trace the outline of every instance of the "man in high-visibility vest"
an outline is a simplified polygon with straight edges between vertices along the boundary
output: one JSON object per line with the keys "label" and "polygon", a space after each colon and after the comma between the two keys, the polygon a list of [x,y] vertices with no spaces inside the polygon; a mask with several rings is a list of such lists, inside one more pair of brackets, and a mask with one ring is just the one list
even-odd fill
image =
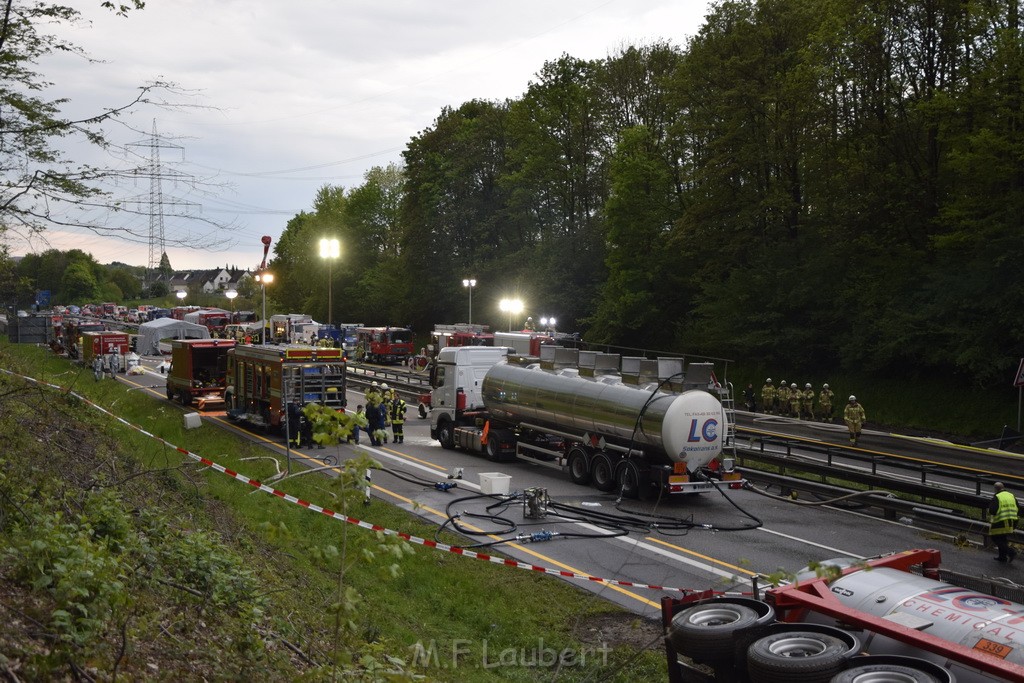
{"label": "man in high-visibility vest", "polygon": [[1018,506],[1015,496],[1007,490],[1002,482],[995,482],[994,487],[995,494],[989,504],[990,521],[990,528],[989,535],[998,551],[998,556],[994,558],[996,561],[1005,563],[1013,561],[1017,555],[1017,551],[1009,546],[1009,537],[1014,530],[1018,517]]}

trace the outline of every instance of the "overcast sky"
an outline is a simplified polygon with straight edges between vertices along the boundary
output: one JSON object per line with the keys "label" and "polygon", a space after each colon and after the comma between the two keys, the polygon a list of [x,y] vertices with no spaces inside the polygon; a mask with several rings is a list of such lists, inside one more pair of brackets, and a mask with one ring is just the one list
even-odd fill
{"label": "overcast sky", "polygon": [[[700,28],[709,4],[701,0],[518,0],[514,2],[455,0],[215,0],[147,0],[145,9],[122,19],[98,8],[101,0],[71,0],[90,23],[66,33],[101,64],[61,56],[42,65],[46,77],[56,84],[53,94],[72,98],[76,115],[130,101],[139,85],[161,78],[197,94],[177,100],[203,107],[172,111],[142,109],[130,117],[131,124],[147,132],[155,125],[165,139],[159,155],[166,170],[206,179],[215,196],[204,196],[170,180],[162,184],[167,240],[221,241],[219,250],[167,248],[173,268],[255,267],[262,257],[261,235],[278,238],[291,216],[310,209],[317,189],[326,184],[356,187],[370,167],[398,163],[409,138],[430,127],[444,106],[457,107],[470,99],[502,100],[521,96],[544,63],[565,53],[581,59],[600,59],[624,47],[666,40],[682,47]],[[42,240],[8,239],[12,254],[80,247],[102,263],[114,261],[147,265],[148,245],[95,236],[83,229],[71,232],[49,229]],[[203,216],[231,228],[220,233],[202,223],[177,217],[173,202],[194,202]],[[148,179],[112,188],[119,198],[149,197]],[[112,133],[119,143],[145,142],[145,138],[115,128]],[[129,225],[144,236],[148,234],[149,218],[137,217]]]}

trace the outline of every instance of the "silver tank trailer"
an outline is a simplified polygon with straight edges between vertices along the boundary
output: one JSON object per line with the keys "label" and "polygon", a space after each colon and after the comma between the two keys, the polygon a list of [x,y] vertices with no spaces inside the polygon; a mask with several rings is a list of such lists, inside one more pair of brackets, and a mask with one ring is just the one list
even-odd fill
{"label": "silver tank trailer", "polygon": [[[709,392],[694,389],[680,394],[658,393],[652,400],[650,390],[621,383],[617,378],[584,378],[572,371],[549,372],[535,366],[523,367],[502,362],[489,369],[482,382],[482,400],[493,417],[515,424],[528,423],[551,429],[603,437],[609,442],[625,447],[634,439],[634,447],[643,449],[648,456],[661,456],[673,462],[686,462],[691,470],[705,465],[722,452],[726,418],[722,403]],[[649,399],[640,427],[634,432],[638,415]]]}
{"label": "silver tank trailer", "polygon": [[[1009,662],[1024,666],[1024,605],[969,589],[891,568],[879,567],[850,573],[830,583],[831,593],[847,607],[876,616],[886,618],[969,648],[988,652]],[[890,638],[862,631],[859,635],[864,650],[872,654],[889,654],[908,655],[933,661],[951,670],[959,683],[970,683],[997,680],[990,676],[941,656],[922,651]],[[808,621],[828,621],[823,617],[812,614]],[[826,563],[843,565],[841,560]]]}

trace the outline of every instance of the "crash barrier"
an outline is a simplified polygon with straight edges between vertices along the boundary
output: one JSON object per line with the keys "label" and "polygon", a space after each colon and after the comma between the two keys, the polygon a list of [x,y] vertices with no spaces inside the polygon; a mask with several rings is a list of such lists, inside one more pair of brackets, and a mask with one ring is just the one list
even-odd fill
{"label": "crash barrier", "polygon": [[598,577],[522,562],[512,559],[499,557],[415,536],[348,516],[301,499],[262,483],[174,444],[116,415],[102,406],[67,388],[0,368],[2,373],[73,396],[84,403],[130,428],[169,447],[190,458],[233,479],[288,502],[336,520],[345,522],[364,529],[397,537],[413,544],[498,565],[541,573],[568,579],[622,587],[678,593],[686,595],[692,594],[693,590]]}

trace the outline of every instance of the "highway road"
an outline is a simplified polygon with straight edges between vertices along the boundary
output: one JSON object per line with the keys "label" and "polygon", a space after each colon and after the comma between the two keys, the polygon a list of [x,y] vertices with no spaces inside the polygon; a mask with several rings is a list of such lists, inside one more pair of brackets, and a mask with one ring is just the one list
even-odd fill
{"label": "highway road", "polygon": [[[809,506],[748,490],[729,489],[642,504],[635,500],[618,503],[614,495],[575,485],[562,472],[530,463],[496,463],[468,453],[444,450],[429,435],[429,421],[416,418],[414,405],[405,424],[405,443],[372,447],[364,441],[360,446],[386,469],[423,483],[413,483],[383,471],[373,472],[373,495],[441,526],[455,513],[461,524],[482,533],[468,537],[465,546],[501,541],[483,552],[499,551],[523,562],[579,574],[666,587],[748,590],[754,576],[796,572],[811,562],[842,556],[865,558],[915,548],[940,549],[945,567],[971,575],[999,577],[1024,584],[1024,564],[1002,565],[994,561],[992,551],[971,546],[959,547],[949,538],[909,525],[826,506]],[[500,501],[498,497],[480,497],[480,474],[501,473],[510,477],[510,491],[519,492],[535,487],[544,488],[557,508],[541,519],[525,519],[521,503],[486,510]],[[663,591],[579,581],[571,582],[644,616],[657,616]],[[248,432],[228,420],[223,412],[206,411],[203,419],[263,444],[279,456],[285,455],[283,438]],[[355,455],[357,446],[348,445],[291,452],[297,465],[321,466],[325,456],[340,462]],[[119,381],[145,390],[156,401],[166,401],[162,376],[153,369],[156,361],[145,359],[146,375],[119,377]],[[905,440],[882,434],[869,434],[862,442],[863,448],[894,448]],[[463,470],[457,488],[441,492],[432,484],[447,481],[453,467]],[[913,440],[914,454],[934,458],[940,445]],[[616,531],[594,519],[595,514],[629,517]],[[361,392],[350,391],[349,406],[363,402]],[[806,426],[828,439],[836,431]],[[1011,458],[1005,468],[1020,468],[1020,461]],[[992,462],[983,452],[971,456]],[[417,552],[438,552],[424,547]],[[554,536],[542,542],[548,531]],[[271,499],[267,504],[285,504]],[[373,505],[365,513],[372,517]]]}

